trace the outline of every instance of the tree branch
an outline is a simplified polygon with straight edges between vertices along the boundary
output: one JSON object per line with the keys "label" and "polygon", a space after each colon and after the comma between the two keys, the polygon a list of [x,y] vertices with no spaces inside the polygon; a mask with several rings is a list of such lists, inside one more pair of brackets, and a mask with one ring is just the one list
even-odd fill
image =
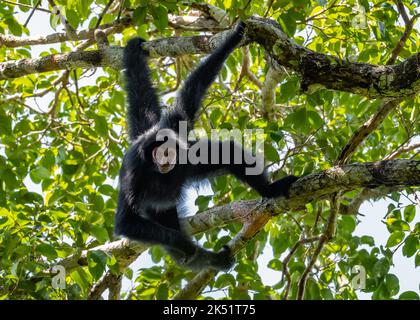
{"label": "tree branch", "polygon": [[[245,222],[241,230],[228,244],[231,250],[234,255],[244,247],[265,225],[271,218],[275,212],[272,207],[268,202],[260,202],[249,215],[246,216]],[[218,272],[210,268],[202,271],[197,275],[181,290],[173,297],[173,300],[180,300],[193,299],[197,297],[216,274]]]}
{"label": "tree branch", "polygon": [[349,141],[346,145],[342,150],[340,155],[337,160],[336,164],[339,165],[343,164],[348,163],[351,157],[354,153],[359,145],[361,145],[366,138],[375,130],[378,128],[388,114],[399,105],[399,100],[392,100],[382,104],[373,116],[360,127],[353,135]]}
{"label": "tree branch", "polygon": [[110,290],[110,300],[117,300],[119,295],[119,289],[122,287],[120,286],[122,275],[114,275],[111,271],[107,271],[103,277],[92,287],[88,295],[87,300],[100,300],[102,297],[102,295],[106,289]]}
{"label": "tree branch", "polygon": [[[321,172],[308,175],[295,182],[290,189],[290,198],[281,198],[269,201],[254,200],[240,201],[213,208],[183,220],[184,225],[189,233],[195,234],[223,226],[232,222],[244,222],[244,227],[230,243],[233,252],[240,250],[260,229],[270,218],[284,211],[302,208],[308,203],[335,193],[348,191],[363,187],[394,186],[420,186],[420,161],[400,159],[395,160],[337,166]],[[116,257],[122,270],[135,261],[138,256],[147,249],[147,245],[128,241],[123,239],[89,249],[61,260],[56,263],[63,266],[68,273],[81,266],[87,266],[87,256],[89,251],[100,250]],[[207,270],[199,277],[207,279]],[[197,292],[195,288],[190,290]]]}
{"label": "tree branch", "polygon": [[[66,41],[70,40],[66,32],[58,32],[46,36],[28,37],[17,37],[9,35],[0,35],[0,47],[3,46],[11,48],[24,46],[29,45],[41,45],[57,43]],[[112,32],[109,33],[118,33],[131,24],[131,18],[124,18],[118,22],[110,24],[106,24],[100,25],[97,29],[103,30],[111,28]],[[87,29],[76,32],[73,40],[81,40],[94,39],[94,33],[96,29]]]}
{"label": "tree branch", "polygon": [[404,5],[401,0],[395,0],[394,3],[395,1],[398,10],[406,25],[407,24],[408,24],[410,20],[405,9]]}
{"label": "tree branch", "polygon": [[[247,20],[247,34],[248,40],[256,42],[263,46],[278,63],[289,69],[298,73],[301,77],[301,89],[307,90],[320,85],[330,89],[355,93],[367,96],[371,98],[382,97],[389,97],[393,98],[410,96],[420,91],[420,53],[415,54],[398,65],[387,66],[348,62],[332,56],[321,54],[295,44],[288,38],[275,21],[261,18],[252,17]],[[18,61],[11,61],[0,63],[0,80],[19,77],[35,73],[59,70],[65,68],[90,68],[102,66],[109,66],[119,70],[121,66],[122,48],[116,47],[111,47],[106,50],[92,51],[75,54],[71,53],[51,55],[37,59],[25,59]],[[186,54],[200,54],[209,53],[223,41],[232,30],[227,30],[212,36],[174,37],[155,40],[145,43],[145,49],[149,51],[151,57],[168,56],[176,56]]]}
{"label": "tree branch", "polygon": [[332,195],[330,202],[330,214],[327,222],[324,228],[323,234],[321,235],[317,246],[315,250],[298,283],[297,300],[302,300],[304,296],[307,280],[308,276],[316,262],[324,246],[333,236],[335,232],[337,214],[338,214],[338,197],[337,193]]}
{"label": "tree branch", "polygon": [[413,16],[406,25],[405,28],[404,33],[391,53],[391,56],[387,62],[387,65],[391,65],[395,63],[396,59],[400,53],[411,33],[413,29],[416,20],[420,15],[420,14]]}
{"label": "tree branch", "polygon": [[299,73],[301,77],[301,89],[305,91],[321,86],[330,89],[355,93],[367,96],[371,98],[382,97],[397,97],[411,95],[420,90],[420,53],[415,54],[400,64],[391,66],[374,65],[365,63],[358,63],[346,61],[336,57],[315,52],[311,50],[296,44],[283,32],[279,24],[272,20],[255,17],[247,19],[247,36],[252,40],[262,45],[279,64]]}
{"label": "tree branch", "polygon": [[276,69],[274,65],[270,63],[268,70],[265,76],[264,83],[261,90],[261,96],[263,108],[263,114],[266,116],[270,115],[274,109],[275,104],[276,92],[277,87],[279,82],[283,79],[285,75],[284,71],[282,72]]}

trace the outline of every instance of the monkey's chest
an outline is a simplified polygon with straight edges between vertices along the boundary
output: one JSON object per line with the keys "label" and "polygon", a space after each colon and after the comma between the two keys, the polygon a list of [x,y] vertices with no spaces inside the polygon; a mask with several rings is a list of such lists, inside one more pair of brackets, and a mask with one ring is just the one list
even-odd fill
{"label": "monkey's chest", "polygon": [[167,181],[166,183],[149,183],[145,193],[145,197],[147,200],[147,205],[155,209],[166,209],[174,207],[177,203],[181,195],[182,189],[182,183],[171,183],[171,181]]}

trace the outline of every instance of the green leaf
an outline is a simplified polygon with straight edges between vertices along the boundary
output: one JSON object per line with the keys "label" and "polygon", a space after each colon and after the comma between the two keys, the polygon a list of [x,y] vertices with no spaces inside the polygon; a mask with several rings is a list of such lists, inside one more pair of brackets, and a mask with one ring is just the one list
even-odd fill
{"label": "green leaf", "polygon": [[45,200],[47,206],[51,206],[53,204],[58,200],[64,197],[64,195],[61,190],[56,190],[52,192],[48,192],[46,195]]}
{"label": "green leaf", "polygon": [[90,232],[96,239],[102,243],[104,243],[108,241],[109,240],[109,236],[107,230],[103,227],[95,225],[91,225],[90,228]]}
{"label": "green leaf", "polygon": [[87,273],[83,268],[79,267],[80,268],[77,268],[75,272],[71,273],[71,277],[79,286],[82,290],[86,292],[90,284],[91,278],[91,276],[87,274]]}
{"label": "green leaf", "polygon": [[309,123],[312,129],[317,129],[323,126],[324,125],[324,121],[317,112],[313,111],[308,111],[307,114]]}
{"label": "green leaf", "polygon": [[98,250],[94,250],[94,251],[89,252],[87,257],[88,259],[88,265],[89,271],[92,275],[96,281],[100,279],[105,270],[107,258],[106,254],[103,252]]}
{"label": "green leaf", "polygon": [[232,0],[224,0],[223,3],[225,9],[230,9],[232,5]]}
{"label": "green leaf", "polygon": [[99,186],[98,190],[100,193],[105,195],[110,196],[114,195],[116,192],[116,190],[111,186],[106,184]]}
{"label": "green leaf", "polygon": [[31,180],[35,183],[39,183],[42,181],[40,180],[46,179],[50,177],[50,172],[46,168],[42,166],[38,166],[38,167],[30,172],[30,176]]}
{"label": "green leaf", "polygon": [[273,162],[278,162],[280,159],[278,152],[279,151],[270,144],[271,143],[267,143],[265,144],[264,145],[264,155],[266,160]]}
{"label": "green leaf", "polygon": [[280,86],[280,96],[281,102],[286,102],[293,98],[298,92],[299,88],[299,82],[297,77],[292,77],[285,82],[285,83]]}
{"label": "green leaf", "polygon": [[278,271],[282,271],[283,267],[283,265],[279,259],[272,259],[272,261],[271,259],[267,265],[268,268]]}
{"label": "green leaf", "polygon": [[280,25],[284,31],[289,37],[293,37],[296,31],[297,25],[296,20],[294,15],[289,12],[288,13],[280,15],[278,21]]}
{"label": "green leaf", "polygon": [[154,19],[153,22],[157,28],[161,31],[164,31],[168,24],[168,13],[166,7],[160,5],[157,7],[151,7],[151,12]]}
{"label": "green leaf", "polygon": [[290,4],[290,0],[278,0],[274,1],[272,6],[273,10],[276,10],[280,8],[284,8],[288,5]]}
{"label": "green leaf", "polygon": [[49,259],[50,260],[56,259],[58,256],[58,255],[54,247],[46,243],[42,243],[44,244],[41,244],[36,247],[36,251],[38,252]]}
{"label": "green leaf", "polygon": [[360,238],[362,244],[366,244],[370,246],[374,246],[375,244],[374,238],[370,236],[365,236],[367,235],[363,236],[362,235],[361,240]]}
{"label": "green leaf", "polygon": [[101,116],[96,116],[95,119],[95,129],[97,133],[103,137],[107,138],[108,136],[108,125],[107,120],[105,117]]}
{"label": "green leaf", "polygon": [[205,210],[209,207],[209,203],[212,199],[212,196],[206,196],[200,195],[196,198],[195,205],[199,207],[198,208],[200,212]]}
{"label": "green leaf", "polygon": [[66,12],[66,18],[70,25],[76,30],[80,22],[80,19],[78,13],[75,11],[71,9],[67,9]]}
{"label": "green leaf", "polygon": [[404,220],[409,223],[414,219],[416,212],[416,206],[414,205],[408,205],[404,210]]}
{"label": "green leaf", "polygon": [[133,21],[136,25],[140,26],[144,24],[147,14],[147,7],[142,6],[140,5],[134,10],[133,15]]}
{"label": "green leaf", "polygon": [[90,13],[91,3],[92,5],[93,0],[78,0],[77,3],[77,10],[81,15],[84,19],[88,17]]}
{"label": "green leaf", "polygon": [[223,274],[219,276],[215,282],[214,286],[217,288],[222,288],[230,286],[233,287],[236,285],[236,281],[233,275],[228,273],[227,274]]}
{"label": "green leaf", "polygon": [[74,175],[77,171],[79,167],[78,161],[69,159],[62,162],[61,166],[64,174],[69,175]]}
{"label": "green leaf", "polygon": [[22,34],[22,27],[17,21],[17,20],[12,17],[5,19],[4,21],[7,25],[11,33],[16,36],[21,36]]}
{"label": "green leaf", "polygon": [[4,111],[0,109],[0,124],[1,122],[0,130],[0,134],[3,133],[10,135],[12,132],[12,121],[11,117],[7,116],[5,112]]}
{"label": "green leaf", "polygon": [[356,221],[354,217],[350,216],[343,216],[341,220],[340,226],[342,227],[344,231],[351,234],[355,229],[356,227]]}
{"label": "green leaf", "polygon": [[274,257],[277,258],[284,252],[289,248],[291,239],[290,238],[290,234],[286,232],[282,232],[277,236],[269,241],[272,247]]}
{"label": "green leaf", "polygon": [[285,123],[291,125],[296,131],[300,132],[305,133],[309,132],[309,124],[307,118],[307,111],[305,107],[302,107],[297,110],[289,115],[285,120]]}
{"label": "green leaf", "polygon": [[387,224],[391,231],[410,231],[410,227],[408,223],[402,220],[396,219],[387,219]]}
{"label": "green leaf", "polygon": [[223,115],[222,110],[221,112],[220,108],[216,108],[211,112],[210,117],[210,119],[212,123],[214,126],[218,126],[219,122]]}
{"label": "green leaf", "polygon": [[407,291],[403,293],[399,296],[400,301],[401,300],[419,300],[420,298],[418,294],[416,292],[412,291]]}
{"label": "green leaf", "polygon": [[373,272],[376,277],[382,277],[386,275],[389,271],[390,267],[390,264],[387,258],[381,258],[374,264],[373,268]]}
{"label": "green leaf", "polygon": [[418,236],[414,235],[410,235],[406,238],[402,251],[404,256],[409,257],[413,256],[417,251],[419,245],[419,241]]}
{"label": "green leaf", "polygon": [[389,247],[393,247],[397,245],[402,242],[405,236],[405,233],[401,231],[396,231],[391,234],[391,235],[388,239],[386,246]]}
{"label": "green leaf", "polygon": [[156,292],[156,299],[159,300],[168,300],[169,294],[169,287],[167,283],[160,284]]}
{"label": "green leaf", "polygon": [[134,279],[133,278],[133,270],[130,268],[128,268],[124,270],[124,276],[128,278],[130,280]]}
{"label": "green leaf", "polygon": [[[55,164],[55,158],[54,154],[51,150],[47,150],[41,160],[42,167],[43,166],[48,169],[51,170],[52,168]],[[49,178],[49,174],[48,172],[48,176]]]}
{"label": "green leaf", "polygon": [[388,290],[391,296],[393,296],[397,294],[399,292],[400,288],[399,283],[399,279],[393,274],[387,274],[385,277],[385,283]]}

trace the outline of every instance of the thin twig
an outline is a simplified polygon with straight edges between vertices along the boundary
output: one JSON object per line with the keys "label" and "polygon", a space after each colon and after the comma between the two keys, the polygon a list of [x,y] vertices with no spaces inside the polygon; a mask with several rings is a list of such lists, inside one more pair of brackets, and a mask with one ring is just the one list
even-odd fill
{"label": "thin twig", "polygon": [[40,4],[41,2],[41,0],[38,0],[37,2],[31,11],[29,15],[24,24],[25,29],[26,28],[28,24],[34,13]]}
{"label": "thin twig", "polygon": [[404,5],[401,0],[395,0],[394,3],[395,1],[398,10],[405,23],[405,24],[409,24],[410,19],[409,18],[405,9]]}
{"label": "thin twig", "polygon": [[330,6],[329,6],[317,13],[312,16],[309,17],[304,20],[304,21],[298,23],[306,23],[323,14],[331,9],[335,7],[338,0],[336,0],[332,2]]}
{"label": "thin twig", "polygon": [[[34,9],[34,6],[29,5],[21,3],[18,3],[6,0],[0,0],[1,1],[10,5],[18,6],[27,8]],[[37,8],[34,10],[42,11],[48,13],[53,13],[50,10],[42,8]]]}
{"label": "thin twig", "polygon": [[332,237],[335,231],[335,227],[338,210],[338,203],[339,195],[336,193],[331,196],[330,205],[330,215],[322,235],[321,235],[317,246],[313,255],[312,256],[310,261],[306,267],[299,281],[298,285],[297,300],[302,300],[304,296],[306,285],[307,280],[308,276],[316,262],[326,242],[328,242]]}
{"label": "thin twig", "polygon": [[402,36],[395,47],[391,53],[391,57],[389,59],[386,64],[391,65],[395,63],[396,59],[400,53],[411,33],[413,29],[415,22],[418,17],[420,17],[420,14],[416,14],[418,15],[413,16],[406,24],[404,32]]}
{"label": "thin twig", "polygon": [[100,15],[97,22],[95,26],[95,29],[98,28],[102,20],[104,15],[105,15],[112,4],[114,0],[109,0],[109,1]]}
{"label": "thin twig", "polygon": [[286,277],[287,284],[283,294],[284,299],[288,301],[288,297],[292,281],[291,278],[290,274],[288,270],[288,264],[290,261],[292,257],[300,246],[304,244],[315,242],[320,240],[320,237],[315,237],[311,238],[305,238],[298,240],[292,248],[289,253],[284,259],[282,263],[283,265],[282,277],[281,281],[283,281],[283,278]]}
{"label": "thin twig", "polygon": [[346,145],[342,150],[335,164],[339,165],[347,163],[356,150],[366,139],[373,131],[377,129],[389,113],[393,110],[399,105],[400,99],[395,99],[382,104],[372,117],[361,126],[353,135]]}

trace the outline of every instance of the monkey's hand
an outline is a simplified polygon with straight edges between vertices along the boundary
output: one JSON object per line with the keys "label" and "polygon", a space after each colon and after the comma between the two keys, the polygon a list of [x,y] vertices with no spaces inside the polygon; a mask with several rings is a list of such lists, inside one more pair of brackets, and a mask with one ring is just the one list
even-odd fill
{"label": "monkey's hand", "polygon": [[275,198],[276,197],[282,196],[288,198],[289,198],[289,190],[292,184],[300,178],[300,177],[290,175],[274,182],[270,185],[270,192],[272,193],[271,196]]}
{"label": "monkey's hand", "polygon": [[235,258],[231,255],[231,251],[229,247],[225,245],[222,250],[216,253],[197,247],[195,254],[185,263],[189,268],[196,270],[201,270],[205,268],[213,268],[217,270],[221,270],[226,271],[232,268],[235,262]]}
{"label": "monkey's hand", "polygon": [[141,54],[147,56],[149,55],[147,51],[145,51],[143,47],[143,43],[147,41],[146,40],[142,38],[138,37],[134,38],[133,38],[128,41],[125,50],[130,54]]}
{"label": "monkey's hand", "polygon": [[242,21],[238,21],[240,22],[235,26],[234,33],[237,35],[241,38],[243,38],[244,34],[245,34],[246,24],[246,23]]}

